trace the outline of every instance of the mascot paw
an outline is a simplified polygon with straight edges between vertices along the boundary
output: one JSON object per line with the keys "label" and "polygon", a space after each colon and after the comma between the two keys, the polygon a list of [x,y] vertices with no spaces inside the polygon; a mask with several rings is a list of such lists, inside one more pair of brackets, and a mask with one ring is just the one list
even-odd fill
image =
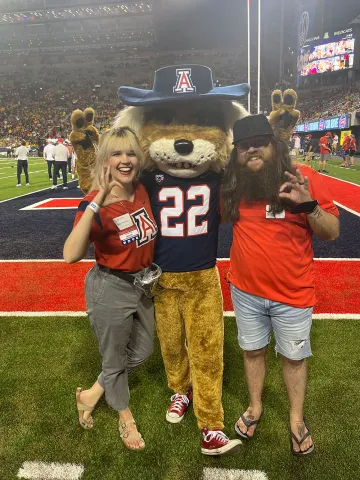
{"label": "mascot paw", "polygon": [[86,108],[84,112],[78,109],[73,112],[71,116],[72,131],[69,137],[75,151],[77,160],[77,170],[80,186],[83,192],[86,193],[90,190],[92,182],[92,171],[96,158],[95,146],[99,143],[99,133],[94,125],[95,111],[91,108]]}
{"label": "mascot paw", "polygon": [[279,90],[275,90],[272,94],[272,112],[270,113],[269,120],[273,128],[276,137],[283,141],[287,141],[291,136],[300,115],[299,111],[295,109],[297,99],[297,95],[295,91],[290,88],[283,93]]}

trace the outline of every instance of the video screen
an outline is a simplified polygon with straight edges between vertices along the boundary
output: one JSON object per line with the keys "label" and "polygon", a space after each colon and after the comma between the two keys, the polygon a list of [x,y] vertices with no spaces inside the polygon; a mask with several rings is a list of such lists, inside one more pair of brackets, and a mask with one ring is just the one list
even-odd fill
{"label": "video screen", "polygon": [[314,46],[306,47],[302,49],[301,54],[303,60],[301,72],[301,76],[315,75],[315,74],[335,71],[352,68],[354,63],[354,50],[355,38],[349,38],[338,41]]}

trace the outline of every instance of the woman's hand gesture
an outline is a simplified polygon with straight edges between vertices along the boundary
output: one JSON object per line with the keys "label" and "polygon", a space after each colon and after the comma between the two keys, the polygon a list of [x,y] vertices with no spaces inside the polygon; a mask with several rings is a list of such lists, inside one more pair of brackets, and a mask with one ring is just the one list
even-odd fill
{"label": "woman's hand gesture", "polygon": [[119,186],[121,189],[121,184],[116,181],[111,179],[110,168],[104,166],[103,168],[100,180],[100,188],[98,193],[94,199],[94,202],[98,204],[101,208],[121,201],[119,197],[111,193],[112,189],[116,186]]}

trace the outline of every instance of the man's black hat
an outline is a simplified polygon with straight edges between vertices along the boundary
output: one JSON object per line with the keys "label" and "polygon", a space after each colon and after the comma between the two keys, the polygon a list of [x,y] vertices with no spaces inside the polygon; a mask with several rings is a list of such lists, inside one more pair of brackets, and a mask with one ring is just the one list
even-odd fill
{"label": "man's black hat", "polygon": [[260,114],[256,115],[250,115],[236,121],[233,127],[233,145],[241,141],[252,137],[265,135],[274,136],[274,133],[272,127],[267,118],[264,114]]}
{"label": "man's black hat", "polygon": [[140,106],[151,105],[166,102],[203,99],[232,100],[239,100],[247,95],[250,91],[250,87],[247,83],[221,87],[214,87],[211,69],[205,66],[199,65],[184,65],[182,66],[170,66],[159,69],[155,73],[154,84],[152,90],[148,90],[122,86],[118,90],[118,95],[121,101],[126,105]]}

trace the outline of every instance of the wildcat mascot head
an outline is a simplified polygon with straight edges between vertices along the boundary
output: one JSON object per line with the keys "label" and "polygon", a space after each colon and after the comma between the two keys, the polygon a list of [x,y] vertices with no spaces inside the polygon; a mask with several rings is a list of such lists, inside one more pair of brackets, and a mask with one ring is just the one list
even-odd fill
{"label": "wildcat mascot head", "polygon": [[145,156],[145,168],[156,168],[175,177],[189,178],[196,177],[210,170],[221,171],[227,162],[232,146],[231,130],[235,121],[247,115],[247,111],[236,101],[247,95],[250,89],[249,85],[243,84],[224,87],[214,87],[211,70],[207,66],[195,65],[169,66],[155,72],[153,90],[145,90],[128,87],[120,87],[118,93],[121,100],[127,107],[119,113],[114,122],[114,127],[128,126],[136,132],[140,140]]}

